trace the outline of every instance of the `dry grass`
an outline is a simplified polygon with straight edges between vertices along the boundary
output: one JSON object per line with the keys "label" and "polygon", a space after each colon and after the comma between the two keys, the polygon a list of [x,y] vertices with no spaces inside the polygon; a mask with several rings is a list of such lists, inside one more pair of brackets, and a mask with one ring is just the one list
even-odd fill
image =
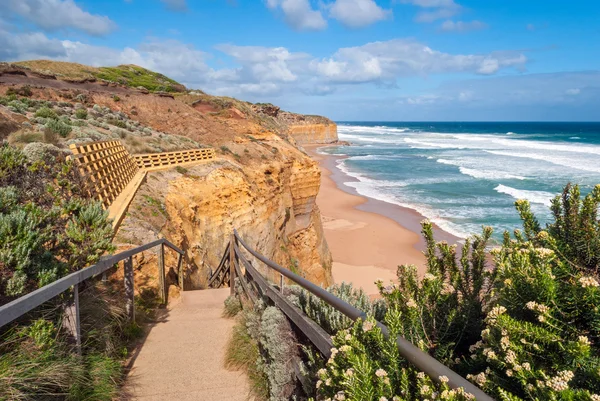
{"label": "dry grass", "polygon": [[7,139],[9,144],[17,146],[20,146],[35,142],[46,142],[45,138],[43,133],[25,129],[20,130],[15,132],[9,135]]}
{"label": "dry grass", "polygon": [[95,79],[94,74],[98,74],[99,70],[93,67],[75,63],[45,60],[32,60],[12,63],[16,65],[28,68],[33,71],[44,74],[54,75],[58,78],[64,80],[72,80]]}

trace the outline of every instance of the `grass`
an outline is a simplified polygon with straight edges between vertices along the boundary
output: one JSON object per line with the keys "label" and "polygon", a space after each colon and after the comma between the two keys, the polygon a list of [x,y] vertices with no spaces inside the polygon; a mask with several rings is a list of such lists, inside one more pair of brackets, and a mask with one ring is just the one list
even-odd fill
{"label": "grass", "polygon": [[123,362],[131,346],[143,333],[138,324],[129,322],[119,301],[120,288],[113,290],[101,283],[88,287],[80,293],[82,340],[82,355],[78,356],[61,326],[61,305],[59,301],[46,304],[29,315],[32,320],[21,326],[14,326],[3,333],[0,344],[0,400],[88,400],[109,401],[115,399],[119,394],[119,386],[123,376]]}
{"label": "grass", "polygon": [[143,195],[144,198],[149,205],[155,208],[156,209],[152,211],[153,216],[158,216],[158,212],[162,213],[164,217],[169,218],[169,216],[162,202],[148,195]]}
{"label": "grass", "polygon": [[19,130],[9,135],[8,140],[9,144],[26,144],[36,142],[45,142],[43,133],[27,130]]}
{"label": "grass", "polygon": [[244,311],[237,316],[235,325],[232,330],[232,334],[227,346],[225,360],[226,367],[233,369],[245,371],[248,377],[250,385],[250,390],[256,401],[263,401],[269,398],[268,382],[266,376],[257,363],[260,357],[260,352],[257,341],[252,338],[248,332],[247,326],[248,320],[252,318],[253,311]]}
{"label": "grass", "polygon": [[181,92],[185,90],[185,87],[177,82],[159,73],[154,72],[138,66],[132,65],[122,65],[115,67],[100,67],[94,75],[98,78],[109,81],[116,82],[135,88],[140,87],[144,87],[150,91]]}
{"label": "grass", "polygon": [[74,63],[54,61],[44,60],[33,60],[29,61],[14,62],[13,64],[24,67],[36,72],[53,75],[60,79],[69,81],[70,80],[94,79],[97,72],[96,68],[80,64]]}
{"label": "grass", "polygon": [[175,169],[177,172],[184,175],[184,173],[185,175],[188,171],[189,170],[181,166],[176,166]]}

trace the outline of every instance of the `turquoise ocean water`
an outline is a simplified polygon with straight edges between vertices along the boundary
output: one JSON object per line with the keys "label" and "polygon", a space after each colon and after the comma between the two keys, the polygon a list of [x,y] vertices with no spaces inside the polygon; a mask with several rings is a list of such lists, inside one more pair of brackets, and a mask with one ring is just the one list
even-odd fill
{"label": "turquoise ocean water", "polygon": [[500,238],[503,231],[521,227],[514,206],[515,199],[529,199],[534,211],[543,223],[549,220],[549,201],[569,182],[580,184],[584,195],[600,182],[600,123],[434,123],[340,122],[338,128],[339,139],[351,142],[354,146],[322,148],[319,152],[347,156],[337,161],[337,167],[358,181],[350,180],[346,183],[364,196],[411,208],[438,224],[442,229],[463,238],[470,234],[481,232],[482,224],[494,227],[496,238]]}

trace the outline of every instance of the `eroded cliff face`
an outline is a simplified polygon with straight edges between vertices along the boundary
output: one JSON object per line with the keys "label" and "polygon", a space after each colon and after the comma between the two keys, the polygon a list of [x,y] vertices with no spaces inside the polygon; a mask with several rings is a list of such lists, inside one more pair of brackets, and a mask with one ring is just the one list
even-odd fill
{"label": "eroded cliff face", "polygon": [[150,173],[131,206],[117,237],[118,241],[130,242],[137,238],[141,242],[146,242],[163,235],[186,251],[186,263],[188,275],[186,286],[190,288],[204,288],[210,269],[215,270],[235,227],[247,243],[262,254],[317,284],[325,286],[331,284],[331,255],[324,237],[319,210],[315,202],[320,187],[320,170],[313,160],[277,135],[266,133],[261,136],[253,136],[252,140],[239,138],[229,145],[229,152],[243,156],[230,158],[224,157],[217,161],[198,165],[179,171],[173,170]]}
{"label": "eroded cliff face", "polygon": [[331,284],[331,255],[324,238],[319,211],[315,202],[320,182],[320,170],[314,161],[275,135],[266,135],[260,140],[255,138],[253,142],[239,139],[230,148],[236,154],[240,149],[245,159],[244,166],[232,160],[191,169],[178,179],[170,181],[165,203],[169,220],[166,230],[172,240],[179,244],[185,244],[193,273],[189,282],[194,287],[202,286],[207,270],[216,268],[232,232],[236,228],[243,239],[258,251],[269,258],[320,285]]}
{"label": "eroded cliff face", "polygon": [[327,124],[316,124],[294,125],[289,125],[289,134],[295,139],[298,144],[324,144],[333,143],[338,141],[337,130],[337,125],[333,123]]}

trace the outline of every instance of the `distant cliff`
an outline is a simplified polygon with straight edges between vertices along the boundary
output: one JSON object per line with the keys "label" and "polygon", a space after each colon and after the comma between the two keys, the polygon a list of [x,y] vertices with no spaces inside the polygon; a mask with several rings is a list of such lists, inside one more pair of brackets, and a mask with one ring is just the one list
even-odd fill
{"label": "distant cliff", "polygon": [[324,144],[333,143],[338,141],[337,130],[337,125],[334,123],[326,123],[324,124],[317,124],[295,125],[289,126],[289,134],[295,139],[298,144]]}

